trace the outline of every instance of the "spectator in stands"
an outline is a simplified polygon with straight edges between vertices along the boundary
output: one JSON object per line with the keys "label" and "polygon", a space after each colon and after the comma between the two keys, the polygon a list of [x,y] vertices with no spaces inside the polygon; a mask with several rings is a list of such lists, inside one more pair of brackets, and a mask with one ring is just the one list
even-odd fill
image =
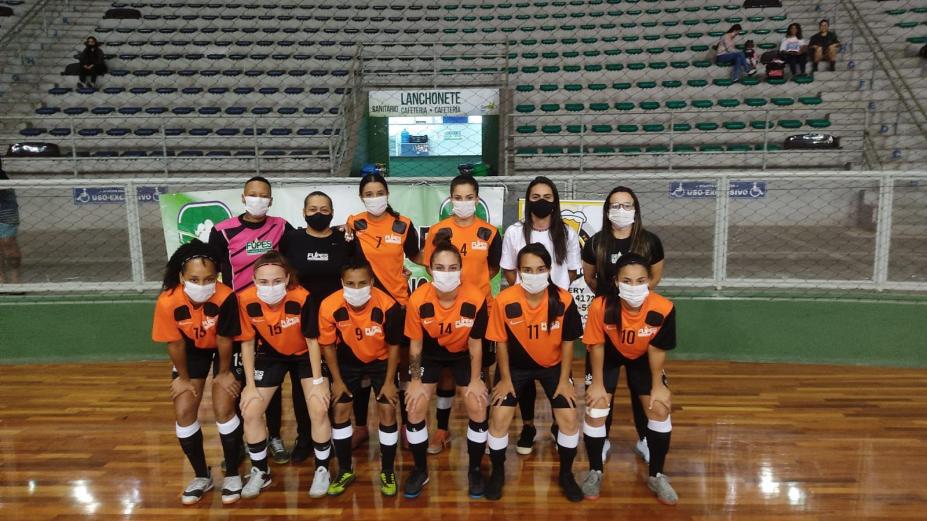
{"label": "spectator in stands", "polygon": [[779,56],[789,67],[792,76],[799,74],[804,75],[806,71],[807,51],[807,41],[803,40],[801,26],[797,23],[793,23],[788,26],[786,36],[781,43],[779,49]]}
{"label": "spectator in stands", "polygon": [[80,66],[79,81],[78,86],[83,87],[96,88],[97,77],[105,72],[105,68],[104,53],[99,47],[98,43],[95,37],[89,36],[85,43],[85,47],[80,56]]}
{"label": "spectator in stands", "polygon": [[[20,220],[19,209],[14,189],[0,189],[0,283],[7,283],[16,284],[20,282],[20,275],[21,253],[16,238]],[[0,180],[9,180],[9,178],[0,167]]]}
{"label": "spectator in stands", "polygon": [[829,23],[827,19],[822,19],[819,23],[819,32],[815,34],[810,38],[809,45],[809,57],[813,63],[812,68],[812,72],[817,72],[819,62],[826,58],[829,64],[830,71],[834,71],[837,52],[839,48],[840,44],[836,33],[829,30]]}
{"label": "spectator in stands", "polygon": [[721,64],[731,63],[732,67],[731,80],[736,82],[748,68],[748,66],[745,54],[737,49],[734,42],[735,38],[742,29],[741,25],[735,24],[723,35],[716,46],[716,63]]}

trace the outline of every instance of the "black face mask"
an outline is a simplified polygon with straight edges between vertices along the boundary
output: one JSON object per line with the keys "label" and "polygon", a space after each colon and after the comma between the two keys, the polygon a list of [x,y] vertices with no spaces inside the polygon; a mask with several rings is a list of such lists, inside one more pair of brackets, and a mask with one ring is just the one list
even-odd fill
{"label": "black face mask", "polygon": [[552,201],[549,201],[542,199],[534,201],[530,201],[528,205],[528,209],[531,214],[539,218],[545,218],[549,216],[553,213],[555,205]]}
{"label": "black face mask", "polygon": [[327,229],[332,221],[333,215],[329,214],[316,213],[311,215],[305,216],[306,224],[315,231],[323,231]]}

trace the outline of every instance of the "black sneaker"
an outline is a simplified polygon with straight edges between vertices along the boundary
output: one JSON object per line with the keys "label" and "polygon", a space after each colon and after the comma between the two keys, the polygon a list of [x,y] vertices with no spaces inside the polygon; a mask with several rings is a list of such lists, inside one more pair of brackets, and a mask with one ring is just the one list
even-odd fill
{"label": "black sneaker", "polygon": [[404,491],[404,497],[410,499],[416,498],[421,494],[424,487],[428,482],[429,478],[427,470],[414,469],[405,482]]}
{"label": "black sneaker", "polygon": [[297,439],[290,456],[290,460],[294,463],[300,463],[308,459],[313,453],[313,448],[310,440]]}
{"label": "black sneaker", "polygon": [[502,491],[505,479],[504,474],[504,470],[493,470],[488,481],[485,486],[484,495],[486,499],[495,501],[501,499],[502,495]]}
{"label": "black sneaker", "polygon": [[477,469],[478,470],[471,470],[468,474],[468,493],[471,498],[476,499],[483,497],[485,490],[485,482],[481,471]]}
{"label": "black sneaker", "polygon": [[518,439],[516,447],[516,452],[521,455],[530,455],[533,450],[533,444],[538,430],[532,425],[525,424]]}
{"label": "black sneaker", "polygon": [[583,491],[576,481],[571,471],[570,473],[561,473],[558,481],[567,499],[572,502],[578,502],[583,500],[584,496]]}

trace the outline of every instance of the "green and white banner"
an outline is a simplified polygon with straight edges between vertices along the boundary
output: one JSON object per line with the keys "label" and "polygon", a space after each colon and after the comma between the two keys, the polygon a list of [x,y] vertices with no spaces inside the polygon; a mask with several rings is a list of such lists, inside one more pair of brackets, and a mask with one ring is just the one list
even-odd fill
{"label": "green and white banner", "polygon": [[472,116],[495,115],[499,114],[499,91],[495,89],[440,89],[436,90],[374,90],[369,92],[368,98],[369,116],[374,117],[445,116]]}
{"label": "green and white banner", "polygon": [[[214,224],[244,212],[241,189],[229,189],[167,194],[160,195],[160,205],[166,248],[169,256],[181,245],[197,237],[206,242]],[[316,189],[332,197],[334,208],[333,226],[343,224],[349,215],[365,211],[358,194],[357,184],[338,184],[340,185],[290,186],[274,188],[272,205],[268,214],[285,218],[294,227],[305,227],[303,204],[305,196]],[[410,218],[418,229],[420,240],[424,241],[431,225],[451,215],[451,208],[447,187],[394,185],[390,187],[389,204],[397,211]],[[483,187],[480,192],[481,197],[476,214],[498,228],[502,225],[502,215],[504,187]],[[409,285],[413,288],[428,279],[425,269],[406,260],[406,266],[412,272]],[[498,276],[493,283],[494,291],[498,291]]]}

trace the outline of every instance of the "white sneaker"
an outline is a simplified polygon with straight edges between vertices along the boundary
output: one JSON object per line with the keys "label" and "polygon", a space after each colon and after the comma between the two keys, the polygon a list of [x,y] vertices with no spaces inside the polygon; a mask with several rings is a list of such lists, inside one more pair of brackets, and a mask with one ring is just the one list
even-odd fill
{"label": "white sneaker", "polygon": [[241,497],[246,498],[253,498],[258,496],[264,488],[268,487],[272,482],[270,472],[264,472],[255,467],[252,467],[249,479],[242,489],[241,493]]}
{"label": "white sneaker", "polygon": [[604,442],[602,450],[602,461],[603,463],[608,460],[607,459],[611,446],[610,441],[606,439]]}
{"label": "white sneaker", "polygon": [[655,493],[659,502],[668,505],[675,505],[678,501],[678,495],[670,484],[668,478],[664,474],[660,473],[655,477],[648,477],[648,488]]}
{"label": "white sneaker", "polygon": [[200,501],[205,493],[213,488],[213,483],[211,477],[195,477],[188,485],[185,489],[182,495],[182,503],[185,505],[191,505]]}
{"label": "white sneaker", "polygon": [[243,484],[240,476],[226,476],[223,481],[221,493],[221,499],[223,504],[230,504],[239,500],[241,496]]}
{"label": "white sneaker", "polygon": [[309,496],[313,498],[321,498],[327,496],[330,483],[330,474],[327,468],[322,467],[318,467],[315,472],[313,480],[309,490]]}
{"label": "white sneaker", "polygon": [[638,440],[634,448],[634,452],[638,454],[642,458],[644,462],[649,463],[650,457],[649,448],[645,437],[643,440]]}

